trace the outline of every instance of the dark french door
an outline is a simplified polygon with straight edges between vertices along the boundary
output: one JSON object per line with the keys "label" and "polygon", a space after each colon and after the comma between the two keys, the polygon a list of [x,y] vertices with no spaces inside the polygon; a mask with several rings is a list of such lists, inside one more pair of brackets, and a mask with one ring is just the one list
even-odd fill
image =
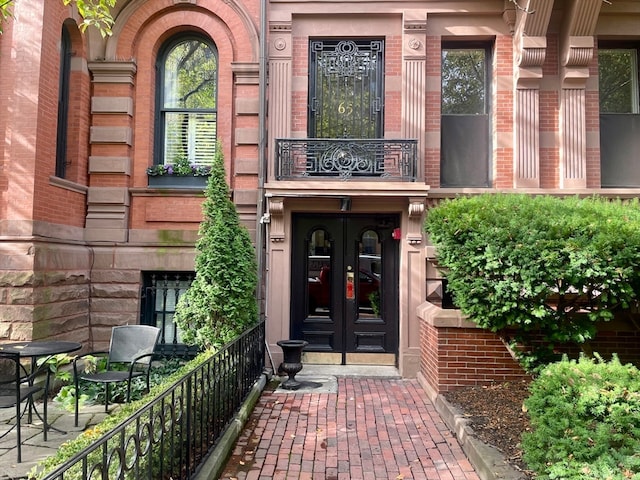
{"label": "dark french door", "polygon": [[293,216],[294,242],[292,265],[292,293],[291,338],[307,340],[309,344],[304,351],[329,355],[322,358],[321,363],[374,363],[395,364],[398,347],[398,244],[392,237],[393,228],[398,224],[397,216],[343,214],[339,215],[300,215]]}

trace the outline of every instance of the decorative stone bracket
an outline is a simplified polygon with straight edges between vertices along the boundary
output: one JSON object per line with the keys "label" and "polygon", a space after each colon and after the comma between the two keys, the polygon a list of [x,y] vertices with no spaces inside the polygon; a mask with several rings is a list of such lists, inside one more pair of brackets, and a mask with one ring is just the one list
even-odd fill
{"label": "decorative stone bracket", "polygon": [[276,243],[283,242],[285,238],[284,221],[284,197],[272,197],[268,199],[268,205],[270,229],[270,241]]}
{"label": "decorative stone bracket", "polygon": [[420,197],[420,198],[409,198],[408,215],[408,232],[406,237],[409,244],[414,245],[421,245],[423,237],[422,233],[423,221],[423,215],[425,211],[425,199]]}

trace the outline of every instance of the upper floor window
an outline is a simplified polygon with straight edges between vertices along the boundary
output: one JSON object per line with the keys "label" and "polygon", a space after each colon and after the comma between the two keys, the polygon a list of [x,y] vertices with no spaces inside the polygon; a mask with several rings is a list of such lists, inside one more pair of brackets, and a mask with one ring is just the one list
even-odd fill
{"label": "upper floor window", "polygon": [[383,113],[384,101],[383,97],[384,61],[384,39],[312,39],[309,44],[309,96],[308,117],[309,137],[314,138],[349,138],[362,139],[382,137]]}
{"label": "upper floor window", "polygon": [[191,34],[172,39],[161,49],[157,64],[157,113],[155,155],[154,164],[179,164],[187,160],[192,165],[211,165],[215,151],[217,128],[217,93],[218,59],[217,52],[212,42],[202,36]]}
{"label": "upper floor window", "polygon": [[601,186],[607,188],[640,188],[640,159],[637,154],[640,150],[640,124],[639,61],[640,49],[638,43],[601,42],[598,51],[599,75],[600,133]]}
{"label": "upper floor window", "polygon": [[601,113],[640,113],[638,77],[638,48],[601,48],[598,53],[599,71],[599,85],[600,109]]}
{"label": "upper floor window", "polygon": [[487,45],[477,44],[443,43],[441,60],[441,144],[440,187],[490,187],[491,158],[490,127],[490,50]]}
{"label": "upper floor window", "polygon": [[60,53],[60,64],[59,79],[58,102],[57,135],[56,144],[56,166],[55,175],[60,178],[66,178],[67,161],[67,153],[68,118],[69,112],[69,90],[71,67],[72,45],[70,34],[66,26],[63,25],[61,34]]}

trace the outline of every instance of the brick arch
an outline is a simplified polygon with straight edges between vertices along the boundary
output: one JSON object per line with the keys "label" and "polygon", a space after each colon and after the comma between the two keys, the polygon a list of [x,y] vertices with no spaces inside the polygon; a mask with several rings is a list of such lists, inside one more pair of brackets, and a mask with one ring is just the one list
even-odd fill
{"label": "brick arch", "polygon": [[[169,38],[181,32],[191,31],[200,33],[211,39],[216,47],[218,55],[218,137],[227,139],[232,137],[233,85],[233,73],[230,66],[234,59],[234,49],[229,40],[231,33],[226,31],[226,27],[218,22],[211,22],[211,18],[195,12],[173,12],[154,19],[137,35],[136,47],[132,52],[131,58],[136,58],[137,71],[136,75],[134,99],[136,107],[134,134],[135,141],[133,171],[134,185],[139,186],[147,185],[146,167],[152,163],[153,151],[156,75],[155,65],[159,49]],[[231,144],[224,142],[225,158],[229,158]],[[186,22],[187,18],[197,18],[197,22]]]}
{"label": "brick arch", "polygon": [[255,22],[243,6],[233,1],[207,0],[196,6],[189,4],[187,9],[183,4],[176,4],[171,0],[156,0],[149,2],[142,0],[133,0],[125,6],[116,17],[112,36],[106,40],[105,60],[135,58],[136,45],[140,40],[140,34],[152,26],[161,26],[165,31],[180,27],[199,30],[209,35],[219,48],[221,43],[229,43],[232,48],[231,61],[257,62],[259,57],[258,46],[258,34]]}

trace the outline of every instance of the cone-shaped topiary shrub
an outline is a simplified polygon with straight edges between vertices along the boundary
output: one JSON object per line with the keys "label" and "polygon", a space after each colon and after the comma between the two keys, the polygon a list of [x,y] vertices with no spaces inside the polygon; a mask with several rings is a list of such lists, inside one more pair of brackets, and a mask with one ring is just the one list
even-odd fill
{"label": "cone-shaped topiary shrub", "polygon": [[197,345],[203,348],[222,345],[227,342],[258,321],[258,313],[256,296],[257,278],[257,265],[254,248],[247,230],[240,222],[235,206],[231,200],[225,174],[224,159],[220,142],[218,142],[215,156],[205,193],[203,208],[204,217],[199,230],[200,238],[196,244],[195,279],[191,286],[180,298],[177,305],[174,320],[183,332],[183,341],[188,344]]}

